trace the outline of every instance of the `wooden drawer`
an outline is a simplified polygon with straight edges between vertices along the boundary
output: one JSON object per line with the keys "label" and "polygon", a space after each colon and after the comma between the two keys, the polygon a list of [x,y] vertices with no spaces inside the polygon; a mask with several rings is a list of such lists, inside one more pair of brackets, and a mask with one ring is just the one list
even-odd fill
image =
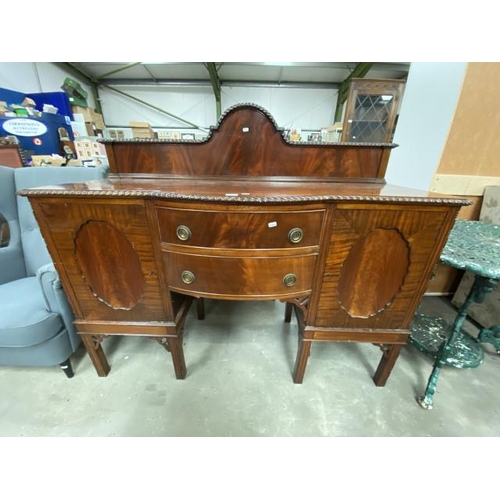
{"label": "wooden drawer", "polygon": [[[314,246],[318,244],[324,210],[292,211],[256,211],[252,212],[224,211],[217,212],[166,208],[158,208],[158,215],[159,227],[162,241],[166,243],[183,244],[195,247],[250,249],[290,248]],[[289,233],[295,229],[300,229],[302,236],[296,230],[294,234],[299,241],[293,242],[289,240]],[[184,226],[184,240],[177,235],[178,228]]]}
{"label": "wooden drawer", "polygon": [[[291,258],[275,257],[220,257],[170,252],[163,252],[164,260],[168,273],[169,286],[172,290],[209,296],[220,296],[220,298],[267,298],[294,297],[310,291],[317,255],[304,255]],[[285,276],[295,275],[295,282],[289,286],[284,283]],[[190,275],[185,272],[192,273],[192,282],[188,283]]]}

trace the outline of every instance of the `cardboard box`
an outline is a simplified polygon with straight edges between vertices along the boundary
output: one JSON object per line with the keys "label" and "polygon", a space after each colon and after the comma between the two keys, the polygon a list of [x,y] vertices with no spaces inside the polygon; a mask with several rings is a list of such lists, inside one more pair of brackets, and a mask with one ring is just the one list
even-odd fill
{"label": "cardboard box", "polygon": [[32,166],[41,166],[45,165],[50,166],[60,166],[67,161],[59,155],[34,155],[30,158],[32,158]]}
{"label": "cardboard box", "polygon": [[95,110],[91,109],[91,115],[92,119],[90,121],[96,124],[97,129],[102,130],[106,127],[105,126],[102,114],[96,112]]}
{"label": "cardboard box", "polygon": [[138,128],[132,128],[133,137],[136,138],[154,138],[155,136],[154,132],[150,129]]}
{"label": "cardboard box", "polygon": [[83,115],[85,123],[86,122],[90,122],[92,121],[90,108],[86,107],[77,106],[73,106],[71,107],[73,115],[74,114],[79,114]]}
{"label": "cardboard box", "polygon": [[149,123],[145,122],[140,122],[130,121],[129,124],[132,130],[132,134],[134,138],[154,138],[155,135]]}
{"label": "cardboard box", "polygon": [[151,126],[150,124],[146,122],[142,122],[131,121],[130,120],[129,125],[131,128],[151,128]]}
{"label": "cardboard box", "polygon": [[[81,120],[80,116],[83,116],[83,121],[87,123],[94,123],[97,129],[101,130],[105,128],[104,122],[102,114],[98,113],[92,108],[88,108],[77,106],[72,106],[72,112],[76,122]],[[75,115],[80,115],[78,117]]]}
{"label": "cardboard box", "polygon": [[34,100],[30,98],[26,97],[25,97],[22,103],[22,106],[27,107],[36,107],[36,104]]}
{"label": "cardboard box", "polygon": [[89,122],[85,122],[85,124],[87,132],[87,136],[97,136],[97,128],[94,123]]}

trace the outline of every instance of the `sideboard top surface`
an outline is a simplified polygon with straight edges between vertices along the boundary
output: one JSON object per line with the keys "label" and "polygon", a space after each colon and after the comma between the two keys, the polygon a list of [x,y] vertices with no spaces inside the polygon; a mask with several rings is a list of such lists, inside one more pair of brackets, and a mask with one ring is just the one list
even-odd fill
{"label": "sideboard top surface", "polygon": [[224,180],[205,178],[177,177],[162,179],[152,179],[132,178],[126,177],[116,177],[85,183],[66,184],[40,187],[20,191],[19,194],[34,197],[50,196],[148,198],[201,201],[250,204],[267,203],[284,203],[326,201],[365,201],[461,205],[471,204],[469,200],[449,197],[440,197],[435,194],[388,184],[367,182],[331,182],[272,179],[257,179],[253,178]]}

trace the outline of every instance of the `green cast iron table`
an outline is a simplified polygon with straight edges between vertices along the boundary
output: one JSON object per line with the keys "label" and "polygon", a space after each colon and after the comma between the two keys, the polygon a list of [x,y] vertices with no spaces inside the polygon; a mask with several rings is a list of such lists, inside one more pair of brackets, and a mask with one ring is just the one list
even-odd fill
{"label": "green cast iron table", "polygon": [[474,273],[475,277],[473,285],[466,299],[460,308],[453,323],[448,322],[440,318],[435,318],[419,313],[415,317],[411,327],[410,343],[423,352],[435,358],[433,369],[428,381],[424,395],[416,399],[423,409],[432,409],[434,395],[441,368],[446,365],[461,368],[475,368],[483,361],[484,352],[480,342],[490,342],[500,351],[500,325],[482,329],[476,340],[463,330],[462,326],[467,315],[467,310],[472,302],[482,302],[485,296],[494,289],[500,280],[500,226],[480,221],[469,221],[457,219],[439,260],[449,266]]}

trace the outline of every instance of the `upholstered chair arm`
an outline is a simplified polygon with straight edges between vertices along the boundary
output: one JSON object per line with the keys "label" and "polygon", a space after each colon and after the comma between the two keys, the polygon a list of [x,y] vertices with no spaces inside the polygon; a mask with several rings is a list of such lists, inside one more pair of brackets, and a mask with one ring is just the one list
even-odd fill
{"label": "upholstered chair arm", "polygon": [[39,268],[37,272],[37,277],[41,287],[46,305],[48,311],[60,313],[62,317],[68,332],[73,332],[76,334],[75,328],[73,324],[74,316],[63,289],[61,283],[59,276],[52,262]]}

